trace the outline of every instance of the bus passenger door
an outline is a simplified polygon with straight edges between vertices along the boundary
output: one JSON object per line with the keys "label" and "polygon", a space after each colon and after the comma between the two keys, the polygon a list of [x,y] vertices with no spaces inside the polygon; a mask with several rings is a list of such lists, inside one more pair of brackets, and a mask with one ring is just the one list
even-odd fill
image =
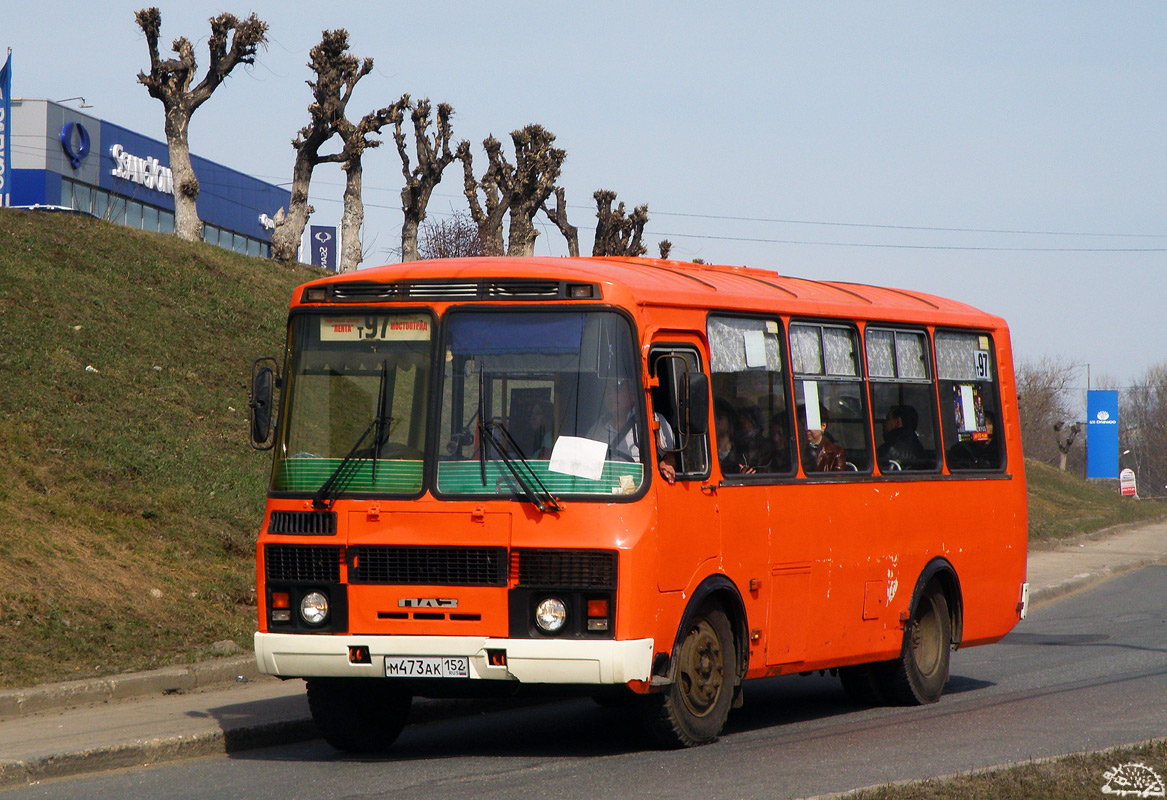
{"label": "bus passenger door", "polygon": [[[687,419],[689,410],[685,401],[691,385],[706,393],[700,405],[705,411],[704,429],[708,427],[708,390],[698,344],[694,342],[653,345],[649,359],[650,380],[656,379],[651,392],[650,424],[655,434],[660,417],[675,435],[672,444],[658,441],[653,479],[657,497],[658,587],[660,591],[678,591],[686,589],[701,564],[718,558],[720,551],[720,533],[715,497],[705,489],[710,473],[709,436],[703,429],[698,433]],[[676,473],[675,483],[669,485],[659,468],[662,461],[671,463]],[[690,379],[694,375],[703,376],[700,381]]]}

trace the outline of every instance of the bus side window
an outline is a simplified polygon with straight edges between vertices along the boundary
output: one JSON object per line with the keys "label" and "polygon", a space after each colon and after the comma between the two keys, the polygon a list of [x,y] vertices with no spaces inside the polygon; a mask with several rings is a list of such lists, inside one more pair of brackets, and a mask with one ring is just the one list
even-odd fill
{"label": "bus side window", "polygon": [[681,399],[685,386],[685,373],[702,371],[697,353],[687,348],[658,349],[650,354],[650,371],[658,380],[658,385],[651,392],[650,418],[659,414],[663,419],[662,429],[666,433],[658,435],[657,458],[672,458],[678,480],[687,479],[703,479],[709,475],[708,433],[687,433],[681,422]]}
{"label": "bus side window", "polygon": [[872,462],[867,411],[855,329],[845,325],[798,322],[790,325],[790,341],[800,452],[805,473],[842,472],[870,472]]}
{"label": "bus side window", "polygon": [[723,476],[734,477],[741,475],[790,475],[794,470],[794,461],[789,433],[791,429],[790,408],[782,356],[783,339],[780,320],[717,316],[710,316],[707,327],[711,353],[711,371],[717,457]]}
{"label": "bus side window", "polygon": [[931,378],[926,332],[920,331],[881,329],[867,327],[865,336],[872,414],[877,434],[883,439],[876,449],[876,458],[880,471],[887,474],[903,470],[937,470],[939,465],[939,445],[936,430],[935,393]]}
{"label": "bus side window", "polygon": [[989,334],[938,330],[935,335],[936,360],[943,438],[948,468],[953,472],[980,470],[999,470],[1005,465],[1000,445],[998,388],[993,343]]}

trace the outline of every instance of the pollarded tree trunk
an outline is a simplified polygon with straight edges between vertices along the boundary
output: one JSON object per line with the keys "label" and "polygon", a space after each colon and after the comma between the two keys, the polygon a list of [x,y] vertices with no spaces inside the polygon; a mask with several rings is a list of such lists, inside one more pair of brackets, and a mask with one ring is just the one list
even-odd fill
{"label": "pollarded tree trunk", "polygon": [[359,157],[345,164],[346,184],[343,196],[343,211],[341,223],[341,251],[338,263],[338,272],[348,272],[356,270],[363,259],[362,247],[360,235],[364,216],[362,193],[362,166]]}
{"label": "pollarded tree trunk", "polygon": [[290,201],[287,213],[282,209],[275,215],[275,228],[272,234],[272,258],[282,264],[290,264],[296,261],[304,229],[314,208],[307,203],[309,186],[313,165],[310,161],[297,158],[294,167]]}
{"label": "pollarded tree trunk", "polygon": [[172,172],[175,210],[175,236],[186,241],[201,241],[203,224],[197,212],[197,199],[200,189],[190,156],[188,138],[190,112],[184,104],[167,107],[164,128],[169,147],[170,168]]}

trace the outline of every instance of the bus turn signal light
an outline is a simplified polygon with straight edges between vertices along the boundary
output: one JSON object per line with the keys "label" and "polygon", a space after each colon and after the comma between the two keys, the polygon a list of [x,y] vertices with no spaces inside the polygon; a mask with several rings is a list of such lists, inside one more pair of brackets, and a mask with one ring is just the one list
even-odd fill
{"label": "bus turn signal light", "polygon": [[609,628],[608,614],[609,606],[607,599],[592,599],[587,601],[587,628],[589,632],[603,631],[607,631]]}
{"label": "bus turn signal light", "polygon": [[273,592],[271,605],[273,609],[290,609],[290,594],[286,592]]}

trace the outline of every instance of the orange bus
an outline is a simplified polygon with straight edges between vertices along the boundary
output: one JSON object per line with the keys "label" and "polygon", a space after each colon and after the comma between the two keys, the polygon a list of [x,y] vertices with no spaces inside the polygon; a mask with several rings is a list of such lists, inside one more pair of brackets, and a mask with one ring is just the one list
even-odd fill
{"label": "orange bus", "polygon": [[947,680],[952,649],[999,641],[1023,616],[1026,603],[1027,506],[1009,335],[1005,321],[951,300],[903,290],[784,277],[767,270],[621,258],[484,258],[389,265],[315,280],[295,290],[283,366],[260,360],[252,370],[252,441],[275,452],[266,513],[257,548],[259,616],[254,648],[261,673],[305,679],[312,714],[326,741],[345,751],[382,751],[400,735],[413,697],[498,696],[533,690],[584,693],[637,707],[654,739],[675,747],[715,740],[748,679],[829,669],[852,699],[864,703],[920,704],[938,701]]}

